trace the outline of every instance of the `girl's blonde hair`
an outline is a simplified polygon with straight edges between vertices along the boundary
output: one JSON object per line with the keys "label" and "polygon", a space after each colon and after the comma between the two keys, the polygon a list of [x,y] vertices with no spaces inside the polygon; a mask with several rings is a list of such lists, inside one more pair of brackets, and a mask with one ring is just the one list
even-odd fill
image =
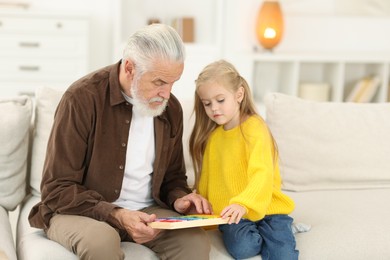
{"label": "girl's blonde hair", "polygon": [[226,88],[232,93],[236,93],[241,86],[244,90],[244,96],[242,101],[240,104],[240,121],[242,122],[247,116],[258,115],[251,93],[248,83],[238,72],[232,64],[224,60],[219,60],[208,65],[204,68],[195,81],[196,85],[194,106],[195,122],[189,141],[189,148],[192,161],[194,166],[195,178],[195,187],[197,189],[201,170],[203,155],[206,147],[207,141],[211,133],[218,125],[208,117],[203,106],[203,104],[197,93],[200,86],[206,84],[215,82]]}

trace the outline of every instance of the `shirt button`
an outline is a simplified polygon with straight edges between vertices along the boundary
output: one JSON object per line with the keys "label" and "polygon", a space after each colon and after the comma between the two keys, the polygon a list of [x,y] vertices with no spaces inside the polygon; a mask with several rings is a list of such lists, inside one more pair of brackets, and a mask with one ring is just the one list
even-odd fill
{"label": "shirt button", "polygon": [[129,120],[125,120],[125,123],[128,124],[131,122]]}
{"label": "shirt button", "polygon": [[115,194],[118,194],[119,192],[120,191],[116,189],[114,190]]}
{"label": "shirt button", "polygon": [[129,104],[127,101],[126,103],[127,107]]}
{"label": "shirt button", "polygon": [[121,144],[123,148],[124,147],[126,146],[126,143],[123,143]]}
{"label": "shirt button", "polygon": [[120,164],[119,169],[123,170],[123,168],[124,168],[122,164],[121,166]]}

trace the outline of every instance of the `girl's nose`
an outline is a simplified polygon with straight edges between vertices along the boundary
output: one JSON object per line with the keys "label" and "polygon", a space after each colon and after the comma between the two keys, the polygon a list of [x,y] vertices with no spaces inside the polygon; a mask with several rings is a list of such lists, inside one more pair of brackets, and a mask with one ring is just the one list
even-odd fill
{"label": "girl's nose", "polygon": [[212,102],[211,105],[211,109],[213,112],[217,111],[218,105],[216,103]]}

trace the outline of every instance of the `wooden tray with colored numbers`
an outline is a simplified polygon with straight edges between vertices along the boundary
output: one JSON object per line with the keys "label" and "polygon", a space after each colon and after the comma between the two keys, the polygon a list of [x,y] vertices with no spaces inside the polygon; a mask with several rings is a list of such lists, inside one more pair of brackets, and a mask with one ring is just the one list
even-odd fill
{"label": "wooden tray with colored numbers", "polygon": [[154,222],[148,223],[149,226],[156,229],[178,229],[185,228],[200,227],[216,225],[224,224],[228,223],[228,218],[224,219],[217,215],[187,215],[185,216],[171,217],[161,218],[157,218]]}

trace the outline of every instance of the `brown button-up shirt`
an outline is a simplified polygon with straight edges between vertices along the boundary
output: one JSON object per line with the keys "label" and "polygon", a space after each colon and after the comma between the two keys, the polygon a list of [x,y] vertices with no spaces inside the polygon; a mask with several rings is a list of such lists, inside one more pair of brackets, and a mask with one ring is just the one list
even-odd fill
{"label": "brown button-up shirt", "polygon": [[[99,70],[88,75],[75,82],[64,94],[57,108],[51,133],[49,138],[41,185],[42,201],[34,206],[29,216],[31,226],[39,228],[47,228],[51,217],[55,214],[69,214],[86,216],[103,221],[107,221],[112,210],[118,206],[111,203],[119,197],[123,178],[126,159],[126,145],[128,140],[132,114],[132,105],[125,100],[121,92],[119,81],[119,72],[120,62]],[[183,114],[181,106],[177,99],[171,94],[166,111],[154,119],[155,137],[155,157],[152,176],[152,195],[157,204],[163,207],[171,208],[175,200],[191,192],[187,185],[182,143],[183,125]]]}

